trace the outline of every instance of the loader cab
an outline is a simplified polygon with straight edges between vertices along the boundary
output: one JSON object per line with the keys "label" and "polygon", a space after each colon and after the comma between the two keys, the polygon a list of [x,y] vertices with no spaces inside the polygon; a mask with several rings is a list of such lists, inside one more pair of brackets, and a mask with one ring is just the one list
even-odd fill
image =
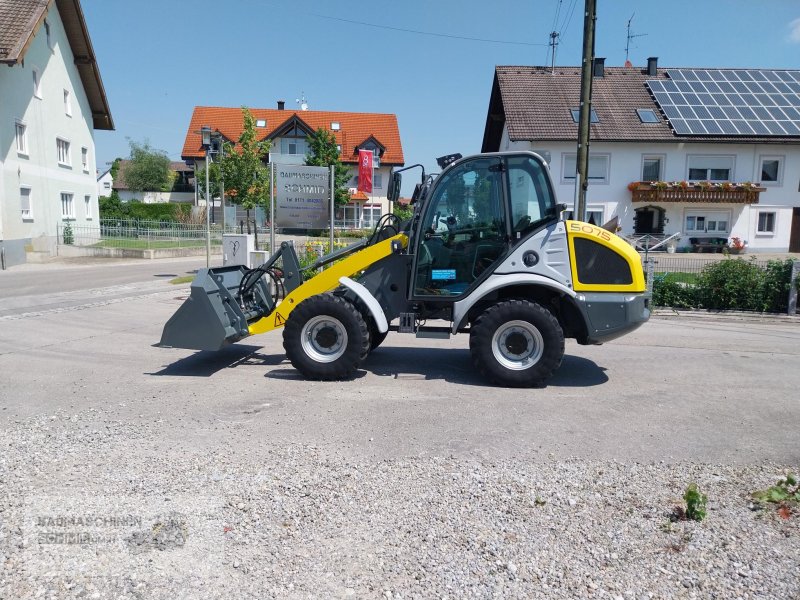
{"label": "loader cab", "polygon": [[414,252],[411,292],[412,299],[430,301],[455,299],[464,295],[489,275],[514,246],[534,232],[559,218],[558,210],[547,170],[541,158],[531,152],[478,155],[457,161],[444,170],[428,190],[413,240]]}

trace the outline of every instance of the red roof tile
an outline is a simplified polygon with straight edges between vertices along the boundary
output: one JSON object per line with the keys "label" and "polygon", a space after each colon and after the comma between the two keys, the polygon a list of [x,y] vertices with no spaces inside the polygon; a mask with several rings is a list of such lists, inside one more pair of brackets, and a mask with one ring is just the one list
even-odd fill
{"label": "red roof tile", "polygon": [[[504,123],[507,127],[510,140],[553,141],[577,141],[578,124],[573,121],[570,110],[579,107],[581,67],[556,67],[554,72],[547,66],[497,66],[492,91],[482,147],[482,151],[498,151]],[[591,141],[692,142],[759,143],[797,142],[797,136],[683,136],[675,134],[644,83],[648,80],[665,79],[668,68],[658,68],[656,76],[649,76],[642,68],[628,67],[605,67],[603,77],[594,77],[592,84],[592,109],[598,114],[599,122],[590,124]],[[654,110],[658,117],[658,123],[642,123],[635,110],[640,108]]]}
{"label": "red roof tile", "polygon": [[[295,116],[301,120],[313,130],[321,128],[331,132],[331,122],[340,123],[340,129],[332,132],[341,148],[341,160],[345,163],[357,164],[357,154],[354,147],[372,136],[386,148],[380,163],[390,165],[404,165],[404,159],[396,115],[391,114],[320,111],[301,111],[270,109],[250,109],[255,120],[266,120],[266,127],[257,129],[261,134],[260,139],[268,138],[282,125]],[[185,159],[205,157],[199,132],[202,126],[209,126],[223,134],[230,141],[237,141],[243,128],[242,108],[210,107],[197,106],[194,110],[187,132],[181,156]]]}

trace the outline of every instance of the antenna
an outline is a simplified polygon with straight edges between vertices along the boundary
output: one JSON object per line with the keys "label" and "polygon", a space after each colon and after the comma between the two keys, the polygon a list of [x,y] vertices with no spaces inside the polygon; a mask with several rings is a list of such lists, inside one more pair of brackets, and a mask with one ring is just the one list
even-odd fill
{"label": "antenna", "polygon": [[558,38],[560,37],[560,33],[553,31],[549,34],[550,40],[548,44],[551,48],[552,55],[551,60],[551,73],[553,73],[556,59],[556,54],[558,43],[559,45]]}
{"label": "antenna", "polygon": [[634,38],[646,36],[648,34],[631,34],[631,23],[635,15],[635,11],[630,18],[627,23],[627,35],[625,52],[626,60],[626,67],[629,62],[629,57],[630,41]]}
{"label": "antenna", "polygon": [[301,98],[297,99],[296,98],[296,103],[300,105],[301,112],[302,111],[307,111],[309,108],[306,99],[304,95],[304,92],[301,91]]}

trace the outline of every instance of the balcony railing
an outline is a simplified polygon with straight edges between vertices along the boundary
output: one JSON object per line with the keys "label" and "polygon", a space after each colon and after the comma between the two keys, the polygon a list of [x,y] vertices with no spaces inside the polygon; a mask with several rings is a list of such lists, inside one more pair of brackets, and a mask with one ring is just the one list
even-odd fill
{"label": "balcony railing", "polygon": [[767,189],[751,184],[735,184],[731,183],[715,184],[693,184],[685,182],[668,183],[664,182],[633,182],[628,187],[632,194],[632,202],[662,203],[669,202],[714,203],[742,203],[751,204],[759,202],[759,194]]}

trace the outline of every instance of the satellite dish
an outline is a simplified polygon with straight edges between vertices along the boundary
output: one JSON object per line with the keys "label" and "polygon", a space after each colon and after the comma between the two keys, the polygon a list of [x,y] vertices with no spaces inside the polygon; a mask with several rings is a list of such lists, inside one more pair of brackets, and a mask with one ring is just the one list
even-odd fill
{"label": "satellite dish", "polygon": [[301,92],[301,98],[296,99],[296,103],[300,105],[301,112],[302,111],[307,111],[309,107],[305,98],[304,93],[305,92]]}

